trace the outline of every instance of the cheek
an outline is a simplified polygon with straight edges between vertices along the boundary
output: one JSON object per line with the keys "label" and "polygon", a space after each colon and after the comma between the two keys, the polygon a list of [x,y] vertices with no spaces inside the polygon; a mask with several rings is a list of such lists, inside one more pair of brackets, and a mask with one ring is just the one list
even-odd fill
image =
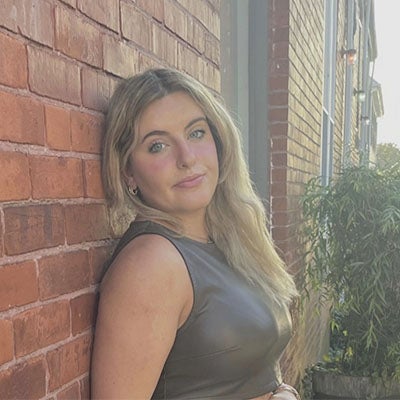
{"label": "cheek", "polygon": [[151,186],[155,184],[159,181],[163,181],[166,173],[168,169],[165,160],[159,159],[154,159],[150,162],[147,160],[142,160],[138,159],[133,165],[133,176],[138,186]]}
{"label": "cheek", "polygon": [[198,156],[202,158],[201,159],[205,160],[209,168],[216,168],[216,169],[218,173],[218,158],[216,148],[214,143],[212,142],[213,143],[208,143],[203,146],[199,149]]}

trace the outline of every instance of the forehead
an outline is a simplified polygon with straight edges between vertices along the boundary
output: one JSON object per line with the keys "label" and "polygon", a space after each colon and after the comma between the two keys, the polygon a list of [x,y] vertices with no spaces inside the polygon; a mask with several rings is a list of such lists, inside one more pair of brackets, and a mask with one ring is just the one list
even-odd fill
{"label": "forehead", "polygon": [[145,108],[140,117],[138,123],[138,130],[140,135],[152,130],[163,130],[170,126],[177,126],[181,124],[185,125],[194,118],[202,117],[206,116],[199,105],[187,94],[183,92],[174,92],[152,102]]}

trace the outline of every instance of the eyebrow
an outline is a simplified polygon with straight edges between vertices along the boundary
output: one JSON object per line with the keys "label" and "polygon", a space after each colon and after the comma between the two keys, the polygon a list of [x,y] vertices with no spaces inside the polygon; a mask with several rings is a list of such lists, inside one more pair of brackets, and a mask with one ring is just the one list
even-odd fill
{"label": "eyebrow", "polygon": [[[166,131],[158,130],[155,130],[148,132],[143,138],[140,143],[144,143],[147,138],[152,136],[159,135],[166,135],[167,133]],[[204,122],[208,123],[206,117],[202,116],[203,117],[199,117],[195,118],[188,123],[185,127],[184,129],[186,130],[190,128],[191,126],[200,121],[204,121]]]}

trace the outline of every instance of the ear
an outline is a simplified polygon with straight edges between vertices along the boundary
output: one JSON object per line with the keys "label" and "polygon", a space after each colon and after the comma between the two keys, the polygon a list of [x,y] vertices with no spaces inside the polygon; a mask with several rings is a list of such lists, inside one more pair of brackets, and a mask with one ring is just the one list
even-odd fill
{"label": "ear", "polygon": [[126,177],[125,179],[124,177],[126,184],[127,182],[128,187],[133,188],[133,189],[137,188],[137,186],[136,182],[133,177]]}
{"label": "ear", "polygon": [[136,181],[133,176],[132,172],[129,170],[129,166],[128,166],[122,171],[122,175],[125,182],[128,186],[128,187],[135,188],[137,187]]}

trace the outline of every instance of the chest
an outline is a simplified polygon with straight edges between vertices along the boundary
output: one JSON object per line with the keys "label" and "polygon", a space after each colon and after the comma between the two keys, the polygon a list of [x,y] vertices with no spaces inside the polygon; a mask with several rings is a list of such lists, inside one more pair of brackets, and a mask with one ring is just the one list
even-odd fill
{"label": "chest", "polygon": [[275,365],[289,339],[291,326],[288,314],[285,309],[270,305],[263,299],[260,290],[251,285],[247,281],[232,270],[223,259],[212,260],[213,265],[208,261],[206,266],[201,260],[188,266],[194,289],[194,306],[187,322],[178,333],[166,365],[174,366],[173,370],[179,369],[178,364],[188,373],[193,367],[193,374],[201,370],[211,375],[216,374],[225,374],[230,377],[243,375],[243,370],[258,370],[268,364]]}

